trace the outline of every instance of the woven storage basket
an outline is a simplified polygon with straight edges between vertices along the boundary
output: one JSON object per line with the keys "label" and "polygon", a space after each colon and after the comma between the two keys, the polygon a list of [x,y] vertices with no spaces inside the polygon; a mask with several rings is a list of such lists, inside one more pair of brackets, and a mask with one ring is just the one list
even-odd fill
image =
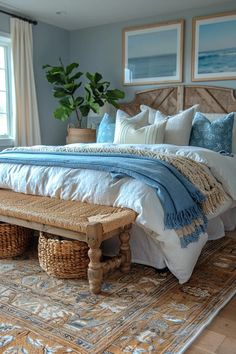
{"label": "woven storage basket", "polygon": [[60,278],[87,278],[87,270],[89,262],[88,253],[88,248],[87,243],[75,240],[70,240],[61,238],[51,234],[41,232],[39,239],[38,252],[39,262],[42,269],[46,271],[48,275],[54,276]]}
{"label": "woven storage basket", "polygon": [[0,258],[5,258],[17,256],[23,254],[26,249],[29,243],[31,234],[32,234],[32,230],[19,226],[6,223],[0,223]]}

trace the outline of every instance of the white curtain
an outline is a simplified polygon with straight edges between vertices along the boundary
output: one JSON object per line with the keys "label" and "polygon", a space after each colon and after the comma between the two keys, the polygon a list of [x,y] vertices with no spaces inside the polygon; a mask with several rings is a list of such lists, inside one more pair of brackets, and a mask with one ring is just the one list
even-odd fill
{"label": "white curtain", "polygon": [[27,22],[15,18],[11,18],[11,34],[14,72],[16,107],[15,145],[26,146],[41,144],[40,130],[36,92],[33,67],[33,48],[32,25]]}

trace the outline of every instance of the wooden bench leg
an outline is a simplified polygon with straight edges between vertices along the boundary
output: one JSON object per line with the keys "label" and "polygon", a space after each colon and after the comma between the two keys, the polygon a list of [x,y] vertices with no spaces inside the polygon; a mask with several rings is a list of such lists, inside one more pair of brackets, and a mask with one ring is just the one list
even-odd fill
{"label": "wooden bench leg", "polygon": [[100,223],[95,223],[93,224],[89,224],[87,227],[87,243],[90,249],[89,248],[88,254],[90,261],[89,265],[88,266],[88,279],[89,283],[90,291],[95,294],[99,294],[101,292],[101,288],[103,277],[103,271],[102,267],[101,258],[102,253],[100,247],[101,244],[103,231],[102,226]]}
{"label": "wooden bench leg", "polygon": [[131,226],[126,226],[119,236],[120,240],[120,255],[124,257],[121,257],[124,259],[121,264],[121,271],[125,273],[129,272],[131,268],[131,253],[129,241],[130,237],[130,232]]}

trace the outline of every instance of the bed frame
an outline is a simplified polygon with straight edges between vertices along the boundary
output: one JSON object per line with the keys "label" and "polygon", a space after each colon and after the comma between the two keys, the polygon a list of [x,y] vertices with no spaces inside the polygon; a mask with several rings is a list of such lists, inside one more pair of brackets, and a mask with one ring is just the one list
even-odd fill
{"label": "bed frame", "polygon": [[236,112],[236,101],[235,90],[232,89],[214,86],[202,86],[194,85],[190,86],[181,85],[177,86],[171,86],[137,92],[133,101],[128,103],[121,104],[119,107],[130,115],[136,115],[140,110],[139,108],[140,104],[144,104],[160,111],[167,115],[172,115],[177,113],[178,111],[189,108],[195,104],[200,104],[200,112],[211,113],[221,113]]}
{"label": "bed frame", "polygon": [[[50,198],[46,197],[23,195],[28,200],[22,204],[23,197],[22,193],[0,190],[0,222],[5,222],[30,228],[44,232],[49,232],[55,235],[62,235],[67,238],[76,239],[87,243],[90,249],[89,254],[90,262],[88,268],[88,277],[91,292],[96,294],[100,292],[102,282],[103,274],[120,266],[122,271],[129,272],[130,266],[129,229],[136,216],[134,212],[129,210],[129,220],[124,222],[120,228],[122,217],[117,221],[116,226],[110,226],[109,232],[103,231],[104,215],[94,223],[86,223],[86,229],[79,232],[70,231],[66,222],[63,226],[52,224],[51,220],[55,220],[54,210],[63,208],[67,210],[66,204],[69,201],[58,201],[54,198],[51,199],[53,203],[58,203],[61,205],[45,213],[45,207],[41,210],[40,205],[47,205]],[[140,104],[145,104],[154,108],[159,109],[167,115],[171,115],[181,110],[198,103],[202,112],[224,113],[236,111],[236,98],[232,89],[216,87],[200,86],[176,86],[172,87],[164,87],[146,91],[138,92],[132,102],[122,104],[121,109],[125,110],[128,114],[133,115],[138,113]],[[100,245],[102,241],[111,237],[116,233],[120,234],[120,254],[112,260],[101,262],[100,260],[101,254]],[[33,199],[34,207],[33,209],[30,205],[29,199],[37,198],[37,203]],[[11,194],[14,194],[13,203],[9,207],[9,202]],[[82,225],[79,219],[76,226],[79,231]],[[68,212],[67,219],[71,220],[71,214]],[[40,203],[47,198],[47,204]],[[111,208],[111,216],[116,208]],[[43,215],[40,220],[38,215]],[[4,201],[3,196],[7,194]],[[73,202],[79,204],[85,204],[78,202]]]}

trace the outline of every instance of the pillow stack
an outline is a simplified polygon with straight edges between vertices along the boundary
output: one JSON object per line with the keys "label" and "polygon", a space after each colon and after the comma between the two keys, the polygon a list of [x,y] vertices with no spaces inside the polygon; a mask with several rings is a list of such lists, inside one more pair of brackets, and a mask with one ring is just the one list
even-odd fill
{"label": "pillow stack", "polygon": [[100,124],[97,137],[97,142],[102,143],[133,144],[169,144],[181,146],[196,146],[206,148],[217,152],[222,151],[229,153],[236,153],[236,125],[234,121],[236,118],[236,114],[232,113],[225,116],[221,114],[208,114],[197,112],[199,106],[196,105],[177,114],[172,116],[166,116],[161,112],[145,105],[140,105],[141,112],[132,118],[126,113],[121,110],[117,110],[116,118],[111,117],[106,112]]}
{"label": "pillow stack", "polygon": [[161,144],[188,145],[189,143],[193,117],[198,106],[194,106],[180,113],[173,116],[165,116],[163,113],[148,106],[142,105],[140,106],[141,112],[132,118],[126,113],[121,110],[118,110],[115,119],[106,114],[104,116],[98,129],[97,142],[102,143],[109,143],[113,142],[119,144]]}

